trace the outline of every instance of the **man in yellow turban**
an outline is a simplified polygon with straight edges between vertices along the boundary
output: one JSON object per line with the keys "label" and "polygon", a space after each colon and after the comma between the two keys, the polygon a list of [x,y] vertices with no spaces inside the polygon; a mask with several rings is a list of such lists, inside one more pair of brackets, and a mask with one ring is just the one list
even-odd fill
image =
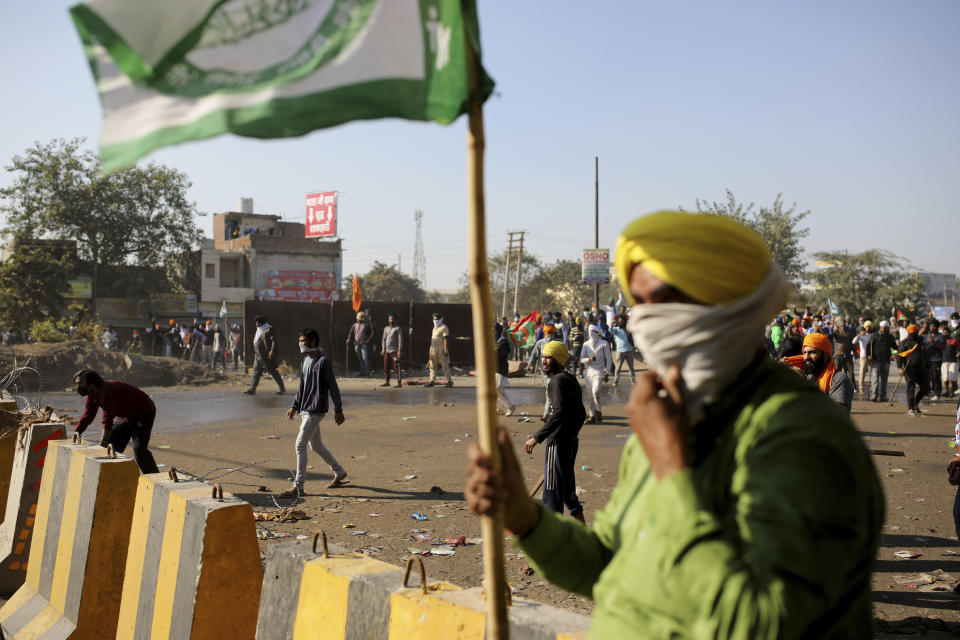
{"label": "man in yellow turban", "polygon": [[482,515],[503,508],[504,521],[534,569],[556,585],[595,600],[591,638],[666,638],[689,637],[746,639],[872,637],[871,578],[885,503],[871,459],[847,412],[802,378],[764,355],[763,331],[788,300],[789,288],[761,237],[732,218],[661,211],[638,219],[627,226],[617,243],[616,268],[623,291],[632,304],[628,328],[651,371],[638,376],[627,408],[633,434],[624,446],[618,484],[590,528],[559,517],[530,500],[506,430],[498,433],[503,466],[496,474],[480,448],[473,447],[465,495],[471,510]]}
{"label": "man in yellow turban", "polygon": [[830,340],[825,334],[815,332],[808,334],[803,340],[802,355],[783,358],[782,362],[800,371],[809,379],[815,382],[820,390],[825,393],[838,404],[842,406],[849,412],[851,408],[854,391],[852,380],[842,371],[837,370],[832,355],[832,345]]}
{"label": "man in yellow turban", "polygon": [[575,466],[579,440],[578,435],[587,415],[583,405],[581,388],[576,378],[564,369],[570,355],[561,341],[552,340],[542,346],[542,364],[545,374],[549,376],[547,391],[549,410],[545,417],[543,426],[525,442],[524,449],[529,455],[538,443],[546,443],[544,462],[544,478],[542,500],[543,507],[554,513],[563,514],[565,505],[574,519],[584,522],[583,508],[576,495]]}

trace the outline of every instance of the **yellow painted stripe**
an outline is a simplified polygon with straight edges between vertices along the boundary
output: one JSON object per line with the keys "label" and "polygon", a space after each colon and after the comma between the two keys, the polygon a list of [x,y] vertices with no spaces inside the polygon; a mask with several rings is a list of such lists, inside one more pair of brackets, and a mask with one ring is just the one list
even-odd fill
{"label": "yellow painted stripe", "polygon": [[589,631],[585,630],[566,633],[559,633],[557,636],[557,640],[587,640]]}
{"label": "yellow painted stripe", "polygon": [[431,584],[429,593],[425,596],[417,589],[408,589],[392,594],[388,636],[389,640],[430,640],[436,638],[444,638],[452,640],[483,640],[485,632],[485,615],[483,611],[464,606],[434,596],[438,592],[461,590],[454,585],[441,582]]}
{"label": "yellow painted stripe", "polygon": [[[69,581],[76,529],[81,498],[82,482],[86,458],[95,456],[102,451],[98,449],[72,450],[66,491],[64,495],[64,506],[50,598],[51,605],[62,611],[64,610],[67,591]],[[76,585],[77,589],[82,585]]]}
{"label": "yellow painted stripe", "polygon": [[26,581],[35,591],[39,590],[39,581],[47,526],[50,515],[51,500],[58,456],[56,449],[67,441],[51,441],[48,446],[48,450],[41,477],[41,484],[38,496],[37,509],[37,518],[32,537],[32,542],[29,553]]}
{"label": "yellow painted stripe", "polygon": [[182,541],[184,529],[187,502],[189,498],[208,496],[211,490],[205,487],[200,489],[185,491],[171,492],[168,501],[157,581],[155,589],[156,596],[154,607],[151,638],[161,639],[169,637]]}
{"label": "yellow painted stripe", "polygon": [[355,576],[383,572],[395,567],[365,556],[340,556],[327,559],[319,558],[308,562],[304,565],[293,633],[293,640],[304,640],[320,638],[338,640],[345,637],[348,607],[348,591],[351,578]]}
{"label": "yellow painted stripe", "polygon": [[62,612],[51,605],[47,605],[24,626],[16,635],[16,640],[35,640],[39,638],[55,623],[63,617]]}
{"label": "yellow painted stripe", "polygon": [[116,640],[133,640],[135,625],[140,598],[141,582],[145,558],[151,511],[156,484],[149,476],[144,475],[139,478],[122,591]]}
{"label": "yellow painted stripe", "polygon": [[5,602],[0,610],[0,622],[5,622],[32,598],[37,594],[36,590],[28,586],[21,586],[10,599]]}
{"label": "yellow painted stripe", "polygon": [[228,638],[253,638],[256,634],[257,620],[263,574],[255,525],[251,506],[246,503],[234,503],[208,512],[204,529],[200,571],[197,583],[190,640],[202,640]]}

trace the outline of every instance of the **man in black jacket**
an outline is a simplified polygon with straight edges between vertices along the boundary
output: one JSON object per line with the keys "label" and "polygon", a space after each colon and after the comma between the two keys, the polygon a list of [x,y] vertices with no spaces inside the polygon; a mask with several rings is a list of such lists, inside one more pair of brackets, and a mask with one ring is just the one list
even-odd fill
{"label": "man in black jacket", "polygon": [[242,392],[249,395],[253,395],[264,372],[268,373],[278,385],[277,395],[285,393],[285,389],[282,379],[277,371],[274,358],[276,354],[276,337],[272,327],[263,316],[255,316],[255,323],[257,328],[253,343],[255,358],[253,377],[250,388]]}
{"label": "man in black jacket", "polygon": [[891,355],[896,352],[896,341],[890,330],[890,323],[885,320],[880,322],[880,330],[869,343],[869,355],[872,378],[872,386],[871,401],[876,402],[887,402],[887,385]]}
{"label": "man in black jacket", "polygon": [[304,482],[307,465],[307,445],[325,461],[333,472],[334,477],[328,488],[341,487],[345,482],[348,474],[323,443],[320,432],[320,424],[330,408],[328,398],[333,401],[335,423],[340,426],[345,420],[340,393],[331,363],[319,347],[319,336],[317,330],[308,328],[299,331],[299,345],[304,357],[299,387],[292,404],[284,416],[291,421],[297,412],[301,413],[302,420],[295,446],[297,457],[297,468],[291,489],[281,494],[284,497],[301,497],[304,493]]}
{"label": "man in black jacket", "polygon": [[584,523],[583,508],[577,497],[574,470],[578,448],[578,434],[586,418],[586,412],[583,405],[581,388],[575,376],[566,372],[564,368],[568,358],[567,348],[559,341],[550,341],[543,346],[542,362],[544,371],[551,376],[547,390],[550,409],[540,430],[526,441],[524,448],[529,455],[538,443],[546,443],[542,500],[545,507],[557,513],[562,513],[565,505],[572,517]]}
{"label": "man in black jacket", "polygon": [[908,408],[907,415],[912,416],[920,415],[919,400],[929,392],[928,364],[922,338],[918,336],[919,328],[917,324],[912,324],[907,327],[908,336],[902,341],[900,346],[902,355],[897,357],[898,366],[907,383],[906,391]]}

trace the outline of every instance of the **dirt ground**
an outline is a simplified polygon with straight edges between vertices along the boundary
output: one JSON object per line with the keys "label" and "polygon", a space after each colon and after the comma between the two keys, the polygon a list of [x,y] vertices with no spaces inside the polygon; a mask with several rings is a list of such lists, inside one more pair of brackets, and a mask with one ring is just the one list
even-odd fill
{"label": "dirt ground", "polygon": [[[457,378],[454,389],[413,387],[378,388],[379,379],[341,379],[347,421],[338,428],[331,419],[323,424],[323,440],[349,473],[351,483],[340,489],[325,489],[331,470],[312,452],[304,500],[283,499],[275,494],[288,488],[295,460],[293,448],[299,422],[283,419],[292,396],[275,394],[274,382],[266,380],[255,397],[240,395],[248,378],[230,374],[226,379],[201,388],[187,386],[150,390],[158,398],[159,414],[151,446],[159,463],[223,484],[224,489],[251,503],[256,511],[292,506],[305,512],[308,519],[285,523],[257,522],[261,535],[285,537],[261,540],[261,548],[324,530],[331,542],[395,564],[445,538],[480,537],[479,520],[468,512],[462,495],[467,445],[476,440],[473,378]],[[921,417],[907,418],[903,404],[888,406],[856,401],[852,416],[870,448],[904,450],[905,457],[878,456],[874,459],[887,496],[887,516],[873,584],[875,608],[883,638],[922,635],[929,638],[960,636],[960,597],[948,590],[960,577],[960,548],[952,522],[953,488],[946,482],[945,469],[951,450],[955,403],[932,403]],[[621,449],[630,432],[624,411],[630,385],[605,386],[604,425],[584,425],[577,464],[577,483],[589,523],[615,486]],[[589,614],[592,602],[547,585],[537,575],[528,575],[526,559],[509,543],[506,561],[507,579],[518,595]],[[455,547],[455,555],[425,557],[429,580],[449,580],[465,587],[479,586],[482,576],[481,543]],[[517,446],[537,428],[543,393],[539,378],[512,379],[511,395],[531,417],[502,418]],[[187,401],[206,406],[202,422],[180,412],[177,424],[163,424],[162,415]],[[542,473],[542,451],[538,447],[532,456],[519,454],[529,486]],[[930,586],[905,577],[942,570],[948,577]],[[56,397],[56,407],[76,411],[79,400]],[[900,560],[893,553],[906,549],[920,554],[916,559]],[[427,517],[422,522],[411,517],[415,511]]]}

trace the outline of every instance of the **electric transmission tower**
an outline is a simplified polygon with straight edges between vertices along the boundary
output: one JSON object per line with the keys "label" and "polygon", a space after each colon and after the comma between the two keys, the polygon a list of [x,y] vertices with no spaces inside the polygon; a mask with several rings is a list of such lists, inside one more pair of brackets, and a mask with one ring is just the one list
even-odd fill
{"label": "electric transmission tower", "polygon": [[416,225],[416,234],[414,252],[412,277],[420,283],[421,287],[426,288],[426,259],[424,254],[424,250],[422,236],[422,219],[423,215],[422,211],[418,210],[414,214]]}

